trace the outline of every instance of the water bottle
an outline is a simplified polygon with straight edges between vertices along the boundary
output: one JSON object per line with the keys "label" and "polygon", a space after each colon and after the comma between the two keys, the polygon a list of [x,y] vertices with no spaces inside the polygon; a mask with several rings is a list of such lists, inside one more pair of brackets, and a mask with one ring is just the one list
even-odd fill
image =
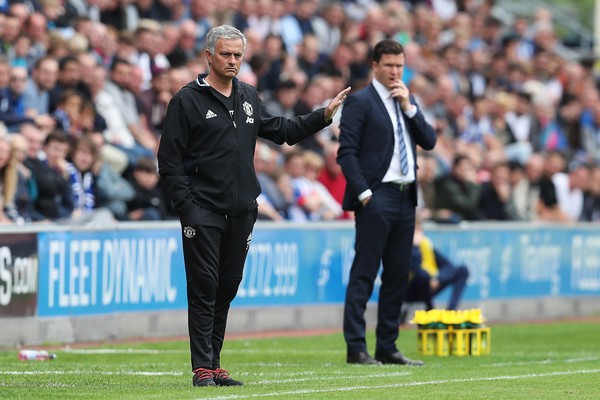
{"label": "water bottle", "polygon": [[20,350],[18,354],[18,360],[48,360],[56,358],[56,354],[51,354],[44,350]]}

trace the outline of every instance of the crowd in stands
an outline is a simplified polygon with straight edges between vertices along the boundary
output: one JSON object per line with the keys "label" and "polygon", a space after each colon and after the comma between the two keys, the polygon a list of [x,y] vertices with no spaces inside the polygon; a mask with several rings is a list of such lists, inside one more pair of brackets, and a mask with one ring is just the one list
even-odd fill
{"label": "crowd in stands", "polygon": [[[419,154],[419,205],[422,218],[446,223],[480,220],[600,221],[600,94],[594,59],[565,60],[550,11],[540,8],[533,18],[517,16],[510,25],[495,16],[493,0],[343,0],[27,0],[0,2],[0,223],[61,222],[105,216],[121,221],[176,219],[156,170],[156,153],[166,108],[174,93],[208,69],[204,53],[204,36],[213,25],[232,24],[244,32],[248,42],[239,79],[256,86],[270,112],[290,117],[321,107],[346,86],[356,90],[371,82],[369,59],[373,45],[385,37],[402,42],[406,55],[405,81],[439,136],[434,151]],[[329,128],[291,148],[258,141],[254,163],[263,191],[259,199],[259,218],[277,221],[321,221],[353,218],[340,207],[345,183],[336,159],[340,111]]]}

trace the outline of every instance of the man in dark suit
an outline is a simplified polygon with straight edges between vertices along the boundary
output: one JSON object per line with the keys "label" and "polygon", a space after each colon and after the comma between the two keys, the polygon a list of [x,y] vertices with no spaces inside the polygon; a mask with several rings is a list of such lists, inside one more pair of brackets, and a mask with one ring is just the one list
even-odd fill
{"label": "man in dark suit", "polygon": [[[435,131],[425,120],[404,82],[401,80],[405,63],[404,49],[398,42],[385,39],[375,46],[372,59],[373,80],[367,87],[349,96],[343,109],[340,127],[340,146],[337,159],[347,180],[343,209],[354,211],[356,224],[355,255],[351,270],[346,294],[344,314],[344,334],[347,346],[347,362],[359,364],[390,364],[423,365],[421,361],[408,359],[398,350],[395,343],[399,333],[401,305],[408,282],[417,201],[416,178],[416,145],[430,151],[436,143]],[[381,263],[383,267],[379,296],[375,359],[368,354],[365,336],[366,324],[364,315]]]}

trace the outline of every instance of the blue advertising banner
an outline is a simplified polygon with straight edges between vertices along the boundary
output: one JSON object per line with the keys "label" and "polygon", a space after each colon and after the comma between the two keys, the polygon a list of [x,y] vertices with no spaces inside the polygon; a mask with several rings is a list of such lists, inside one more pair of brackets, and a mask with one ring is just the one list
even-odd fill
{"label": "blue advertising banner", "polygon": [[145,311],[167,309],[178,309],[186,307],[185,275],[179,230],[131,230],[107,231],[47,232],[39,234],[39,255],[40,271],[38,316],[80,315],[132,311]]}
{"label": "blue advertising banner", "polygon": [[[173,224],[165,229],[98,231],[45,232],[38,235],[39,266],[38,316],[76,315],[186,308],[185,274],[179,228]],[[517,224],[508,226],[474,226],[467,228],[437,228],[426,232],[439,250],[455,263],[468,265],[470,275],[464,299],[473,300],[528,297],[600,295],[600,230],[587,226],[538,228]],[[292,225],[259,224],[254,231],[243,279],[232,307],[298,305],[343,303],[347,281],[354,254],[354,229],[351,223]],[[378,283],[372,298],[377,299]],[[444,293],[438,299],[442,301],[448,295]]]}

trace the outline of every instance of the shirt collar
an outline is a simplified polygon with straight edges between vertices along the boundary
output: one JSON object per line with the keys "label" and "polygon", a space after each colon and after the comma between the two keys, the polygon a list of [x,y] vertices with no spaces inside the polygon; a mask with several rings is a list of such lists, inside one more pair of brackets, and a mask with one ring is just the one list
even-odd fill
{"label": "shirt collar", "polygon": [[371,81],[375,89],[383,101],[388,101],[392,99],[391,96],[391,91],[386,88],[383,84],[376,79],[375,78]]}

